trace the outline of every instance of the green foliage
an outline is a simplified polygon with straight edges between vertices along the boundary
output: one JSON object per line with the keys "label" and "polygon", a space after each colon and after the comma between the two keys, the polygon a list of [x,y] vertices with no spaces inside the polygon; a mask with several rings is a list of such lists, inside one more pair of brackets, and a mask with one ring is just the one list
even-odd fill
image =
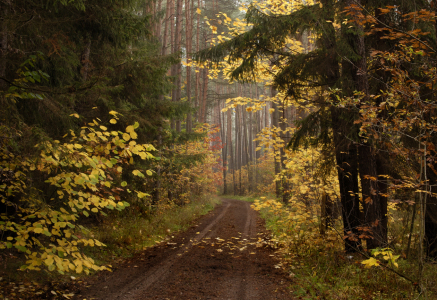
{"label": "green foliage", "polygon": [[42,100],[43,96],[39,93],[34,93],[29,87],[29,83],[40,83],[43,81],[48,81],[49,75],[40,70],[31,70],[35,68],[35,64],[42,56],[41,52],[36,55],[30,55],[28,59],[22,63],[16,73],[17,77],[11,84],[8,90],[5,95],[6,99],[10,98],[15,104],[16,98],[23,99],[37,99]]}

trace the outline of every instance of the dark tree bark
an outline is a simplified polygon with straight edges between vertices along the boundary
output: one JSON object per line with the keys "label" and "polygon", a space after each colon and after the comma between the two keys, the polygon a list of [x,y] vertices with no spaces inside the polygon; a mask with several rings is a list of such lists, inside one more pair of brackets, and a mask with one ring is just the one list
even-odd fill
{"label": "dark tree bark", "polygon": [[81,70],[83,82],[87,80],[90,66],[90,62],[91,42],[91,37],[87,37],[86,41],[85,42],[85,47],[82,56],[82,70]]}
{"label": "dark tree bark", "polygon": [[238,195],[242,195],[241,184],[241,179],[242,155],[241,157],[242,150],[241,133],[241,129],[240,106],[237,106],[236,109],[235,127],[236,131],[236,158],[237,156],[236,163],[237,161],[236,169],[239,170],[239,178],[238,191]]}
{"label": "dark tree bark", "polygon": [[249,111],[249,131],[248,135],[249,143],[249,163],[248,167],[249,181],[248,187],[249,185],[249,192],[253,191],[254,190],[253,171],[254,169],[253,164],[254,166],[253,159],[253,113]]}
{"label": "dark tree bark", "polygon": [[236,189],[235,170],[235,158],[233,150],[232,141],[232,117],[230,108],[227,112],[227,134],[228,140],[227,144],[230,155],[230,168],[232,169],[233,183],[233,194],[236,195]]}
{"label": "dark tree bark", "polygon": [[[280,118],[279,122],[279,126],[281,130],[281,137],[283,141],[284,139],[284,145],[288,145],[288,139],[285,135],[285,131],[287,127],[286,114],[286,110],[285,103],[283,103],[282,111],[282,115]],[[288,190],[288,183],[287,179],[286,174],[282,174],[281,182],[282,188],[282,200],[284,204],[288,204],[289,193]],[[285,170],[285,146],[280,148],[280,153],[281,159],[280,161],[282,170]]]}
{"label": "dark tree bark", "polygon": [[358,194],[358,178],[357,149],[354,143],[350,142],[345,133],[349,130],[352,123],[351,114],[343,109],[332,107],[331,111],[332,127],[334,135],[335,153],[337,163],[341,202],[342,206],[342,215],[345,239],[345,250],[348,252],[356,252],[361,246],[358,229],[361,225]]}
{"label": "dark tree bark", "polygon": [[222,149],[222,157],[223,177],[223,194],[225,195],[228,193],[227,188],[227,177],[226,179],[227,173],[227,169],[228,165],[227,160],[227,142],[226,144],[227,139],[225,129],[226,127],[225,122],[224,115],[221,111],[221,105],[219,105],[219,120],[221,131],[221,138],[223,146]]}
{"label": "dark tree bark", "polygon": [[[152,205],[156,205],[158,202],[160,198],[161,180],[161,166],[158,164],[156,171],[156,177],[157,175],[154,185],[154,190],[152,196]],[[162,154],[161,155],[162,147],[162,127],[159,127],[158,130],[157,142],[158,144],[158,157],[161,158]]]}
{"label": "dark tree bark", "polygon": [[209,70],[206,68],[205,67],[202,71],[203,78],[202,85],[201,107],[201,113],[202,111],[200,123],[204,123],[207,122],[207,99],[208,83],[209,79],[208,76]]}
{"label": "dark tree bark", "polygon": [[[358,146],[359,158],[360,163],[359,166],[360,177],[363,199],[365,225],[371,229],[371,237],[367,239],[367,248],[372,249],[386,246],[387,242],[387,228],[383,228],[383,219],[387,218],[383,214],[384,208],[380,196],[378,182],[377,184],[378,177],[375,153],[372,146],[371,142],[361,140]],[[363,93],[364,100],[368,100],[369,91],[369,87],[367,75],[367,65],[365,44],[364,37],[364,32],[362,26],[358,21],[354,20],[356,34],[347,33],[346,35],[358,57],[357,59],[352,60],[353,64],[345,67],[351,71],[351,77],[357,90]],[[347,5],[357,4],[355,3],[360,0],[348,0]]]}
{"label": "dark tree bark", "polygon": [[[0,4],[0,16],[1,20],[0,27],[1,25],[0,40],[0,77],[6,78],[7,61],[8,47],[8,38],[9,34],[8,29],[8,21],[10,6],[9,2],[5,2]],[[6,90],[8,85],[6,81],[0,79],[0,90]]]}
{"label": "dark tree bark", "polygon": [[367,145],[358,145],[359,159],[359,167],[363,201],[364,211],[364,225],[371,229],[370,238],[367,238],[367,248],[372,249],[386,246],[387,240],[387,233],[386,226],[384,229],[384,224],[386,224],[386,216],[383,212],[384,208],[381,202],[379,191],[379,186],[377,181],[378,177],[375,156],[371,148]]}
{"label": "dark tree bark", "polygon": [[[279,127],[279,113],[278,106],[275,102],[271,102],[272,109],[274,109],[273,113],[272,114],[272,119],[271,123],[272,127],[280,128]],[[279,151],[274,149],[274,154],[275,158],[274,162],[275,168],[275,176],[279,175],[281,171],[281,163],[280,158],[277,157],[281,155]],[[281,197],[281,183],[280,181],[276,181],[276,196],[279,200]],[[276,95],[276,90],[273,86],[271,89],[271,97],[277,96]]]}

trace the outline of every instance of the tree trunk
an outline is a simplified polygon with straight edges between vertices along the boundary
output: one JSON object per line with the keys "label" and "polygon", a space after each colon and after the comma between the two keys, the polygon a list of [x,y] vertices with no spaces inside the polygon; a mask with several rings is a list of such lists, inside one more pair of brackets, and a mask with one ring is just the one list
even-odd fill
{"label": "tree trunk", "polygon": [[85,46],[82,56],[82,71],[81,69],[82,77],[83,81],[86,81],[88,77],[89,69],[90,65],[90,61],[91,41],[91,37],[89,37],[86,39]]}
{"label": "tree trunk", "polygon": [[228,137],[227,144],[228,150],[230,154],[230,163],[228,167],[232,169],[233,183],[233,194],[236,195],[235,176],[235,161],[232,144],[232,116],[230,108],[227,112],[227,139]]}
{"label": "tree trunk", "polygon": [[[154,191],[152,195],[152,205],[156,205],[158,202],[160,197],[161,179],[161,167],[159,162],[156,171],[156,173],[157,177],[155,181]],[[162,127],[158,127],[158,138],[157,136],[158,143],[158,156],[160,159],[162,155],[161,150],[162,152]],[[158,161],[161,162],[161,161],[162,160]]]}
{"label": "tree trunk", "polygon": [[172,26],[172,23],[170,23],[171,10],[172,4],[172,0],[167,0],[166,5],[165,23],[164,28],[164,33],[162,42],[162,46],[161,53],[163,56],[167,54],[167,46],[168,34],[169,26]]}
{"label": "tree trunk", "polygon": [[[6,78],[7,61],[8,47],[8,26],[7,21],[8,23],[9,6],[4,3],[0,4],[0,14],[2,21],[1,20],[0,52],[0,78]],[[6,81],[0,79],[0,90],[6,90],[8,85]]]}
{"label": "tree trunk", "polygon": [[[279,128],[279,113],[278,106],[275,102],[271,102],[272,109],[274,109],[273,113],[272,114],[272,128]],[[280,176],[281,170],[281,164],[280,153],[278,150],[274,149],[274,154],[275,158],[274,162],[275,166],[275,177]],[[278,180],[275,182],[276,186],[276,196],[279,200],[281,197],[281,181]],[[271,90],[271,97],[277,96],[276,95],[276,90],[272,85]]]}
{"label": "tree trunk", "polygon": [[250,172],[248,172],[250,176],[248,177],[249,179],[249,185],[248,183],[249,188],[249,192],[253,191],[254,189],[254,185],[253,178],[254,176],[253,169],[254,171],[253,154],[253,113],[249,111],[249,138],[248,136],[249,142],[249,158],[248,171],[250,166]]}
{"label": "tree trunk", "polygon": [[285,145],[289,144],[288,143],[288,140],[286,136],[285,137],[285,132],[287,127],[286,112],[286,108],[285,103],[283,103],[282,112],[282,116],[279,121],[279,124],[281,132],[281,137],[284,142],[284,146],[280,148],[280,154],[281,170],[283,170],[282,179],[281,177],[282,187],[282,200],[284,204],[288,204],[289,196],[287,175],[285,171]]}
{"label": "tree trunk", "polygon": [[243,154],[244,160],[244,166],[246,167],[247,173],[247,179],[248,181],[246,185],[245,186],[247,187],[249,194],[251,190],[250,181],[250,168],[249,161],[248,144],[247,131],[247,127],[248,127],[246,123],[247,118],[245,110],[243,109],[242,113],[243,117],[244,135],[243,134],[244,150]]}
{"label": "tree trunk", "polygon": [[[176,15],[175,14],[175,5],[174,1],[180,1],[178,0],[173,0],[172,2],[171,0],[170,15],[170,41],[171,53],[173,56],[176,52],[175,31],[175,25],[173,21]],[[172,79],[176,78],[176,65],[172,65],[171,68],[170,72]],[[171,96],[172,102],[176,102],[176,87],[174,87],[171,92]],[[171,130],[175,130],[176,126],[175,121],[172,117],[170,124]],[[175,84],[176,86],[176,82],[172,82]]]}
{"label": "tree trunk", "polygon": [[[200,107],[200,93],[199,89],[200,81],[200,71],[199,67],[196,66],[195,75],[195,92],[196,98],[195,103],[195,107]],[[196,35],[196,51],[197,53],[200,49],[199,45],[200,31],[200,16],[201,15],[197,14]],[[196,111],[195,119],[198,123],[200,120],[200,113]],[[198,0],[197,5],[198,3],[198,8],[200,8],[200,0]]]}
{"label": "tree trunk", "polygon": [[227,158],[227,142],[226,144],[227,139],[225,129],[225,122],[224,115],[221,111],[221,107],[219,104],[219,120],[221,131],[222,151],[222,157],[223,177],[223,194],[225,195],[228,193],[227,188],[227,178],[226,180],[227,172],[227,165],[228,167]]}
{"label": "tree trunk", "polygon": [[202,110],[201,121],[202,123],[206,123],[207,121],[207,100],[208,80],[208,74],[209,70],[206,68],[205,67],[202,71],[203,75],[203,82],[202,93],[203,91],[201,98],[202,107],[201,112]]}
{"label": "tree trunk", "polygon": [[[192,21],[190,4],[190,0],[185,0],[186,22],[186,34],[185,32],[186,40],[186,44],[187,58],[191,55],[192,31]],[[186,68],[186,82],[187,80],[186,88],[187,100],[191,108],[191,67],[188,65]],[[186,132],[191,134],[192,130],[192,114],[190,110],[187,115],[186,128]],[[188,59],[188,64],[192,60]]]}
{"label": "tree trunk", "polygon": [[[383,209],[379,193],[379,187],[377,182],[378,178],[376,159],[371,143],[362,140],[358,148],[360,165],[359,168],[362,192],[364,202],[363,204],[364,208],[365,220],[366,225],[371,229],[371,237],[367,239],[367,248],[372,249],[386,246],[387,242],[387,229],[383,227],[383,221],[386,217],[383,213]],[[352,68],[351,76],[355,84],[356,89],[364,94],[365,100],[367,100],[369,93],[369,88],[367,74],[367,63],[364,36],[364,32],[361,24],[356,20],[353,21],[358,33],[351,36],[352,46],[359,58],[355,60]],[[352,0],[348,1],[349,5],[359,3],[359,0]]]}
{"label": "tree trunk", "polygon": [[240,112],[240,106],[237,106],[236,109],[235,125],[236,137],[235,141],[236,157],[236,167],[235,169],[239,171],[239,174],[238,195],[241,195],[241,132],[240,119],[240,115],[239,110]]}
{"label": "tree trunk", "polygon": [[351,118],[351,113],[341,108],[331,107],[331,113],[332,127],[334,135],[335,153],[337,163],[342,209],[343,224],[345,237],[345,250],[348,252],[356,252],[361,246],[358,228],[361,224],[358,193],[359,192],[358,185],[357,154],[357,149],[355,145],[351,143],[347,136],[353,122],[353,118]]}
{"label": "tree trunk", "polygon": [[[325,235],[325,234],[333,224],[334,208],[334,204],[332,200],[329,196],[325,191],[322,192],[321,207],[321,212],[320,231],[321,235]],[[322,181],[323,186],[326,186],[326,182],[324,177]]]}
{"label": "tree trunk", "polygon": [[154,17],[155,23],[156,21],[155,30],[155,35],[160,41],[161,35],[161,22],[158,17],[160,12],[161,12],[162,6],[162,1],[164,0],[158,0],[156,11]]}
{"label": "tree trunk", "polygon": [[[175,53],[179,53],[181,50],[182,25],[182,20],[183,16],[182,11],[182,0],[177,0],[176,15],[176,21],[175,36],[174,40],[175,44]],[[175,102],[181,102],[182,76],[182,70],[181,63],[177,63],[175,67],[176,83],[175,94]],[[176,123],[176,131],[181,133],[181,120],[177,118]]]}
{"label": "tree trunk", "polygon": [[373,249],[379,247],[385,247],[387,244],[387,230],[383,227],[386,222],[386,216],[383,212],[383,204],[382,206],[379,192],[378,179],[375,156],[372,150],[368,145],[358,145],[359,159],[359,169],[362,192],[365,220],[365,225],[371,229],[371,234],[370,238],[367,238],[367,249]]}
{"label": "tree trunk", "polygon": [[[361,248],[361,243],[358,228],[361,224],[358,193],[359,192],[358,183],[357,148],[351,141],[351,133],[353,129],[354,116],[352,111],[342,108],[330,106],[331,122],[331,126],[333,133],[335,153],[340,190],[340,196],[342,208],[342,215],[345,240],[345,250],[348,252],[354,252]],[[327,52],[328,66],[325,67],[323,75],[326,81],[334,85],[338,80],[340,76],[340,66],[336,46],[336,31],[332,24],[335,14],[335,0],[322,0],[321,2],[326,12],[326,21],[328,21],[324,32],[323,45]],[[341,65],[344,67],[349,62],[343,61]],[[307,45],[311,49],[312,45]],[[325,206],[325,211],[329,208]]]}

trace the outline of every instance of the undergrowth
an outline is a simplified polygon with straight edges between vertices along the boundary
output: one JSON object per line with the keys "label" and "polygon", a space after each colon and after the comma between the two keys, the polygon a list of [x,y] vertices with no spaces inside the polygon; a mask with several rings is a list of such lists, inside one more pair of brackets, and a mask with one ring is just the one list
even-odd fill
{"label": "undergrowth", "polygon": [[254,196],[248,196],[232,195],[223,195],[224,199],[225,198],[231,199],[244,201],[252,203],[258,198]]}
{"label": "undergrowth", "polygon": [[143,215],[138,213],[135,208],[123,213],[115,219],[108,219],[91,229],[96,238],[107,245],[103,249],[89,248],[89,254],[104,263],[110,263],[113,257],[125,258],[131,256],[136,252],[145,249],[162,241],[165,237],[187,229],[194,220],[212,210],[220,201],[216,196],[205,196],[204,197],[183,206],[176,206],[155,212],[152,216]]}
{"label": "undergrowth", "polygon": [[[207,195],[192,201],[184,206],[167,205],[154,211],[153,214],[140,213],[144,211],[133,205],[121,212],[116,212],[105,217],[96,222],[96,220],[89,220],[89,225],[83,224],[86,229],[76,234],[80,237],[97,239],[104,243],[107,247],[84,247],[82,250],[100,265],[109,265],[113,266],[124,259],[133,256],[136,252],[141,251],[162,241],[167,237],[189,228],[194,220],[214,209],[220,200],[217,196]],[[24,255],[12,249],[0,255],[0,299],[32,299],[37,296],[52,298],[64,293],[63,299],[69,299],[68,294],[64,289],[73,280],[80,282],[86,279],[84,274],[68,274],[62,275],[56,272],[40,271],[16,271],[25,261]]]}
{"label": "undergrowth", "polygon": [[[230,199],[240,200],[252,203],[257,199],[259,199],[259,196],[257,195],[237,195],[227,194],[225,195],[221,195],[222,197]],[[274,196],[269,194],[268,197],[272,197]]]}
{"label": "undergrowth", "polygon": [[[274,243],[282,259],[282,265],[295,282],[291,288],[299,299],[331,299],[339,300],[354,299],[373,300],[382,299],[387,300],[410,299],[437,299],[437,270],[433,262],[428,261],[425,266],[424,271],[427,293],[426,297],[418,290],[417,279],[418,269],[417,258],[413,256],[406,260],[401,251],[396,251],[401,254],[398,262],[399,266],[395,271],[413,281],[412,282],[403,278],[394,272],[381,266],[366,268],[361,262],[367,258],[362,255],[345,253],[340,235],[333,229],[324,236],[319,233],[313,233],[305,235],[301,228],[295,229],[299,219],[293,222],[293,206],[282,206],[273,200],[264,200],[256,200],[254,206],[265,220],[267,229],[272,232]],[[318,224],[313,222],[313,231],[318,231]],[[331,237],[337,234],[340,238],[335,239]],[[401,225],[392,224],[392,227]],[[308,226],[303,231],[309,230]],[[267,206],[265,202],[271,202]]]}

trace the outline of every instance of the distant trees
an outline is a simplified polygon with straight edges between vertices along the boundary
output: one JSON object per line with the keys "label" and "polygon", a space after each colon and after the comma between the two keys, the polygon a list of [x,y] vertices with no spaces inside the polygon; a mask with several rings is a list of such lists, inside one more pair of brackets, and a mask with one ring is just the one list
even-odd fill
{"label": "distant trees", "polygon": [[[16,1],[0,0],[0,249],[15,247],[19,251],[32,256],[27,267],[34,269],[46,267],[50,270],[82,272],[100,268],[77,248],[77,242],[70,240],[76,231],[84,229],[77,224],[80,217],[91,217],[95,223],[109,210],[125,208],[129,203],[144,214],[154,214],[160,205],[184,205],[204,193],[212,193],[219,182],[216,172],[217,158],[209,146],[211,128],[205,125],[194,130],[196,119],[183,131],[182,122],[195,111],[190,100],[184,101],[184,73],[180,61],[182,53],[188,51],[193,34],[190,30],[193,26],[193,3],[188,8],[189,1],[153,1]],[[45,250],[51,242],[58,243],[50,255],[32,252],[36,248]],[[93,240],[87,240],[80,245],[101,245]],[[163,8],[167,11],[168,20],[163,20]],[[184,4],[188,7],[184,24]],[[169,30],[165,38],[160,35]]]}
{"label": "distant trees", "polygon": [[[249,30],[217,45],[199,52],[197,60],[209,60],[215,63],[225,59],[232,64],[231,77],[236,80],[248,80],[258,69],[262,60],[268,60],[278,70],[273,77],[273,84],[286,98],[297,100],[305,98],[308,104],[317,105],[294,134],[289,145],[296,148],[305,143],[327,147],[332,143],[334,147],[340,190],[346,251],[354,252],[361,248],[361,240],[365,240],[368,248],[386,247],[387,243],[387,202],[389,182],[381,176],[399,176],[413,171],[406,166],[402,171],[388,167],[391,161],[404,160],[406,156],[396,156],[389,158],[384,152],[388,150],[377,134],[368,134],[360,130],[360,113],[369,109],[368,102],[372,103],[372,107],[384,106],[391,95],[390,91],[394,74],[385,67],[383,60],[376,59],[374,54],[396,47],[396,42],[406,43],[416,49],[433,52],[435,41],[435,27],[424,21],[432,10],[429,2],[421,2],[416,7],[406,4],[394,9],[391,3],[360,1],[335,1],[325,0],[313,5],[304,5],[286,14],[277,13],[278,6],[262,6],[253,5],[248,8],[246,15],[247,22],[253,25]],[[291,50],[291,38],[299,39],[304,36],[311,36],[311,44],[315,46],[306,48],[304,52]],[[433,92],[422,85],[419,94],[425,93],[432,98]],[[381,112],[373,116],[385,123],[386,113]],[[304,97],[310,88],[316,93],[313,97]],[[417,18],[420,8],[424,12],[420,22]],[[433,233],[428,229],[428,240],[433,240]],[[418,167],[422,159],[415,157],[414,161]],[[433,60],[424,60],[425,64],[433,65]],[[329,131],[319,125],[329,126]],[[379,127],[375,125],[374,129],[377,133]],[[434,228],[430,222],[427,228]],[[422,174],[416,166],[417,174]],[[400,141],[393,137],[392,141]],[[403,63],[400,68],[406,67]]]}

